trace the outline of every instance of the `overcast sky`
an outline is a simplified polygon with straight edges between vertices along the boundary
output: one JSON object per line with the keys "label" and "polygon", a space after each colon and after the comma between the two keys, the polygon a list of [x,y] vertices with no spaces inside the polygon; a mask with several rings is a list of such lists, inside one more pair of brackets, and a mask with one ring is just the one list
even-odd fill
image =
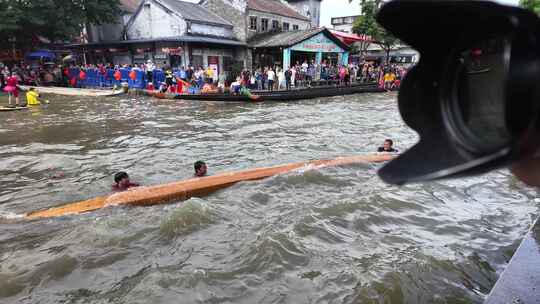
{"label": "overcast sky", "polygon": [[[356,15],[360,14],[360,5],[359,7],[360,0],[355,0],[351,3],[347,0],[323,0],[321,10],[321,26],[331,27],[331,18],[334,17],[347,16]],[[517,5],[519,2],[519,0],[500,0],[496,2]]]}

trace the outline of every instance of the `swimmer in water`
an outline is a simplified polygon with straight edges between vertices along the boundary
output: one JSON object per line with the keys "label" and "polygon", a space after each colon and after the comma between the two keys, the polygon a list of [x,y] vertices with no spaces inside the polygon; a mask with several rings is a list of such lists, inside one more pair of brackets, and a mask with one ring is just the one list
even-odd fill
{"label": "swimmer in water", "polygon": [[34,89],[36,88],[30,88],[26,94],[27,104],[27,105],[32,106],[37,106],[43,104],[49,104],[49,102],[48,100],[44,100],[39,98],[40,97],[39,93]]}
{"label": "swimmer in water", "polygon": [[117,191],[119,192],[127,190],[134,187],[139,187],[140,185],[136,183],[132,183],[130,180],[129,175],[125,172],[117,172],[119,173],[115,174],[114,179],[115,184],[112,185],[112,187],[113,191]]}
{"label": "swimmer in water", "polygon": [[203,177],[207,175],[207,167],[204,161],[196,161],[194,165],[195,172],[194,176],[197,177]]}
{"label": "swimmer in water", "polygon": [[396,153],[400,152],[398,150],[393,148],[393,141],[390,139],[386,139],[383,146],[378,148],[378,152]]}

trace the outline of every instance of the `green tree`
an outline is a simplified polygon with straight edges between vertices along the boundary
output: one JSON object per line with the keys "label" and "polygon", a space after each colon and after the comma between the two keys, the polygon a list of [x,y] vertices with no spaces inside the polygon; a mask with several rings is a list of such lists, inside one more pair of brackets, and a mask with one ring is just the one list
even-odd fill
{"label": "green tree", "polygon": [[540,1],[538,0],[520,0],[520,4],[521,6],[534,12],[537,14],[540,14]]}
{"label": "green tree", "polygon": [[386,62],[388,62],[390,57],[390,53],[399,43],[398,39],[385,30],[384,28],[377,23],[376,18],[377,11],[383,0],[361,0],[361,15],[355,22],[353,26],[353,31],[357,34],[363,34],[371,36],[375,44],[378,44],[386,53]]}
{"label": "green tree", "polygon": [[122,13],[119,0],[0,0],[0,47],[11,47],[14,41],[18,47],[25,47],[31,42],[34,37],[39,36],[45,37],[51,41],[58,41],[69,40],[79,35],[82,29],[85,24],[98,24],[111,23],[115,22]]}

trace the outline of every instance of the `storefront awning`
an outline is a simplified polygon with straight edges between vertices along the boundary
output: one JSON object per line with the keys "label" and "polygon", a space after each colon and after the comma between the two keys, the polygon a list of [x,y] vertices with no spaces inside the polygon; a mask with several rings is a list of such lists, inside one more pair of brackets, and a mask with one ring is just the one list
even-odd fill
{"label": "storefront awning", "polygon": [[371,42],[373,41],[371,37],[367,35],[358,35],[334,30],[330,30],[331,33],[346,44],[350,45],[357,42]]}

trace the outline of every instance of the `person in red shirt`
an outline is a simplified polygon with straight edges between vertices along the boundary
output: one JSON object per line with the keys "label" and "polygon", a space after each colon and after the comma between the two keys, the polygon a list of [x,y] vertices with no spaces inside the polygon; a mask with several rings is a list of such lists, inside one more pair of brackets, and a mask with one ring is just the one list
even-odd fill
{"label": "person in red shirt", "polygon": [[127,190],[134,187],[139,187],[140,185],[136,183],[132,183],[130,180],[129,175],[125,172],[117,172],[119,173],[115,174],[114,179],[115,184],[112,185],[113,192],[114,191],[118,191],[118,192]]}
{"label": "person in red shirt", "polygon": [[[9,97],[8,98],[8,103],[9,103],[8,107],[12,108],[15,107],[19,107],[21,106],[19,100],[19,92],[18,79],[15,73],[11,73],[11,76],[7,78],[6,82],[6,86],[4,88],[4,92],[8,93]],[[12,104],[12,95],[15,99],[15,105]]]}

